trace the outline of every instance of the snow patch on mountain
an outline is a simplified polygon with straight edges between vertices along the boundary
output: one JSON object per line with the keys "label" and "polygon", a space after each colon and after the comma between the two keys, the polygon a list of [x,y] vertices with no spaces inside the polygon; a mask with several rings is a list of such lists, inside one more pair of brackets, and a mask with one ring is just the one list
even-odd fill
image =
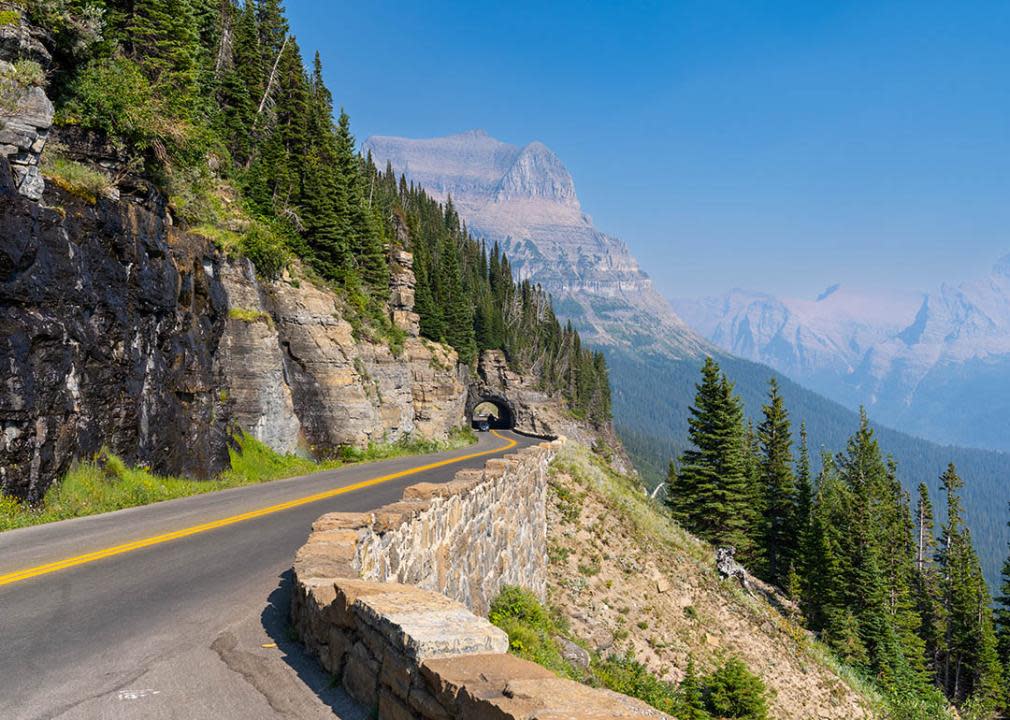
{"label": "snow patch on mountain", "polygon": [[718,346],[733,353],[766,364],[849,407],[867,406],[877,420],[939,442],[1010,450],[1010,430],[1005,418],[1010,416],[1010,255],[999,260],[987,277],[957,285],[946,284],[927,294],[857,290],[834,285],[814,300],[776,298],[764,293],[736,290],[715,298],[671,301],[675,309],[690,324]]}

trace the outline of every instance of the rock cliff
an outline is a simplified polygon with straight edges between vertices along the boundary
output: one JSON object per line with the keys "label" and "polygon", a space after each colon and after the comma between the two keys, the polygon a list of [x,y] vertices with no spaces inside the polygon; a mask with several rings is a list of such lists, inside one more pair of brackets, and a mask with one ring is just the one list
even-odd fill
{"label": "rock cliff", "polygon": [[51,64],[51,57],[40,38],[40,33],[23,22],[19,11],[8,3],[0,3],[0,11],[5,11],[17,19],[0,24],[0,158],[6,158],[10,164],[14,188],[24,196],[37,200],[41,198],[44,184],[39,168],[39,159],[52,125],[54,109],[43,88],[36,84],[39,79],[30,77],[29,66],[44,71]]}
{"label": "rock cliff", "polygon": [[227,466],[229,440],[240,427],[278,451],[325,455],[344,445],[397,439],[407,434],[439,439],[464,421],[466,390],[454,350],[416,337],[411,292],[410,253],[399,251],[394,261],[391,311],[404,322],[409,334],[399,354],[382,341],[356,336],[337,295],[302,278],[265,282],[257,278],[247,261],[229,258],[206,240],[178,230],[158,202],[116,202],[102,197],[93,206],[50,186],[39,204],[17,193],[5,160],[0,175],[8,179],[0,203],[0,387],[0,489],[34,501],[79,457],[86,457],[105,445],[129,462],[145,464],[162,473],[208,476]]}

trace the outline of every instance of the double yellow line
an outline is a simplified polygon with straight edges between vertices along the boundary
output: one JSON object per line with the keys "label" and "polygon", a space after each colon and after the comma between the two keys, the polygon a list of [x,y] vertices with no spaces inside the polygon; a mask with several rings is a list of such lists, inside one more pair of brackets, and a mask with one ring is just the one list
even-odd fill
{"label": "double yellow line", "polygon": [[492,449],[443,460],[362,481],[357,483],[216,520],[87,553],[5,574],[0,575],[0,586],[8,585],[115,556],[180,539],[327,499],[426,471],[509,450],[519,444],[516,440],[504,437],[496,431],[491,431],[494,436],[506,441],[505,445]]}

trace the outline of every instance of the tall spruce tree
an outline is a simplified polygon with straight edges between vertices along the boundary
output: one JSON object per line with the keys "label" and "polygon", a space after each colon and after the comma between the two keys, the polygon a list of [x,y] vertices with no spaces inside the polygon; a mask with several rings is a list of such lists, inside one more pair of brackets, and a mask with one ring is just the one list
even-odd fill
{"label": "tall spruce tree", "polygon": [[940,679],[946,695],[957,704],[970,699],[984,708],[994,708],[999,701],[1002,690],[1002,670],[999,665],[995,632],[993,624],[989,593],[963,517],[963,509],[959,492],[964,485],[954,466],[950,465],[941,477],[947,500],[947,521],[943,527],[939,558],[943,582],[943,594],[947,620],[945,630],[945,652]]}
{"label": "tall spruce tree", "polygon": [[714,544],[734,546],[743,560],[753,558],[749,533],[752,519],[749,506],[751,488],[746,469],[742,403],[734,393],[732,384],[720,371],[717,363],[709,356],[702,369],[702,381],[698,386],[694,405],[690,408],[689,433],[693,447],[682,455],[676,487],[671,488],[669,501],[676,515],[682,519],[686,527]]}
{"label": "tall spruce tree", "polygon": [[914,588],[915,595],[918,600],[918,610],[921,620],[920,634],[925,644],[925,655],[927,668],[934,678],[938,677],[946,650],[945,642],[946,632],[946,617],[940,573],[936,565],[937,545],[935,535],[935,521],[928,489],[924,482],[918,485],[918,498],[915,511],[916,573]]}
{"label": "tall spruce tree", "polygon": [[796,484],[792,469],[793,461],[791,448],[792,442],[789,419],[776,381],[773,377],[769,383],[768,401],[763,408],[764,418],[758,430],[760,445],[760,482],[763,498],[763,541],[762,548],[764,576],[767,581],[784,588],[788,586],[788,575],[796,556],[798,539],[794,523],[796,516]]}
{"label": "tall spruce tree", "polygon": [[199,29],[190,0],[135,0],[132,5],[127,36],[131,55],[144,69],[156,91],[179,119],[193,120],[199,106],[200,76],[199,60],[202,54]]}
{"label": "tall spruce tree", "polygon": [[1001,580],[999,594],[996,598],[995,607],[993,614],[997,643],[997,649],[1004,676],[1004,686],[1002,696],[1002,707],[1010,710],[1010,552],[1001,569]]}

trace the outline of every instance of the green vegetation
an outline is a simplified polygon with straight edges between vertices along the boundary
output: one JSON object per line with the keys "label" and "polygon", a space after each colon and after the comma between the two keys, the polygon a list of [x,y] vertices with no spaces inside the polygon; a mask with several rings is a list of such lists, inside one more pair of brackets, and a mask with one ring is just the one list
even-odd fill
{"label": "green vegetation", "polygon": [[[444,205],[359,154],[346,111],[337,112],[317,53],[307,69],[279,0],[27,0],[28,17],[55,38],[55,75],[50,90],[57,107],[57,122],[99,132],[167,195],[176,219],[228,251],[249,257],[262,277],[277,278],[295,257],[312,279],[339,292],[357,337],[383,339],[396,354],[402,349],[405,334],[391,324],[387,308],[390,252],[401,249],[413,251],[422,336],[454,347],[463,363],[472,363],[480,350],[501,349],[514,370],[536,372],[546,390],[564,395],[574,415],[600,425],[611,417],[608,375],[603,355],[583,349],[577,331],[558,322],[545,292],[527,282],[515,283],[508,260],[497,246],[488,249],[468,234],[450,200]],[[56,172],[56,182],[91,200],[96,193]]]}
{"label": "green vegetation", "polygon": [[45,72],[40,64],[35,61],[22,59],[7,65],[0,73],[0,88],[24,88],[44,85],[46,80]]}
{"label": "green vegetation", "polygon": [[979,717],[989,717],[1006,702],[1001,663],[987,586],[965,522],[960,492],[964,484],[951,464],[941,476],[947,519],[936,542],[929,490],[922,484],[914,517],[908,494],[902,489],[893,459],[885,459],[865,413],[844,451],[833,456],[824,451],[815,493],[811,485],[806,429],[801,427],[799,460],[794,459],[790,420],[776,382],[772,379],[758,432],[744,424],[741,401],[713,359],[707,359],[691,413],[689,433],[694,446],[681,456],[679,468],[671,462],[667,502],[675,518],[691,531],[712,543],[737,545],[741,559],[753,572],[799,599],[807,624],[837,655],[892,698],[897,715],[940,706],[935,687],[952,702]]}
{"label": "green vegetation", "polygon": [[262,321],[269,325],[272,325],[272,318],[266,311],[236,307],[230,307],[228,313],[229,318],[235,319],[247,323]]}
{"label": "green vegetation", "polygon": [[21,18],[21,14],[15,10],[0,10],[0,26],[8,26],[19,25]]}
{"label": "green vegetation", "polygon": [[44,154],[42,159],[41,170],[45,178],[65,191],[91,204],[96,203],[99,196],[111,187],[111,181],[105,174],[86,165],[66,158],[59,154],[58,148],[51,148]]}
{"label": "green vegetation", "polygon": [[[665,479],[670,459],[679,457],[690,445],[688,433],[689,408],[695,395],[702,359],[673,360],[658,356],[636,355],[617,349],[607,349],[607,361],[614,389],[614,417],[619,435],[650,489]],[[904,489],[915,496],[917,486],[924,482],[935,499],[943,493],[939,479],[951,461],[967,481],[961,493],[972,534],[990,588],[998,587],[1001,566],[1006,555],[1006,506],[1000,498],[1006,497],[1006,478],[1010,476],[1010,454],[990,451],[937,445],[891,429],[874,425],[876,439],[897,462],[897,475]],[[807,390],[777,373],[780,393],[793,421],[793,431],[802,421],[806,426],[811,453],[811,475],[816,477],[820,469],[820,448],[842,449],[859,422],[858,414]],[[743,402],[746,417],[760,423],[767,398],[769,368],[740,359],[721,356],[717,358],[720,367],[734,382],[734,389]]]}
{"label": "green vegetation", "polygon": [[401,456],[434,452],[468,446],[477,440],[471,431],[459,429],[445,442],[404,439],[395,443],[369,445],[366,449],[347,448],[336,459],[316,462],[295,455],[278,453],[244,432],[229,451],[231,467],[212,480],[195,480],[184,478],[159,476],[142,467],[130,468],[118,457],[104,448],[92,460],[75,464],[61,482],[53,485],[39,506],[28,506],[0,493],[0,531],[107,512],[177,498],[333,469],[349,463],[369,462]]}
{"label": "green vegetation", "polygon": [[746,718],[750,720],[767,720],[767,691],[762,681],[750,672],[739,659],[730,659],[708,676],[700,679],[694,676],[693,664],[689,666],[687,676],[679,687],[658,679],[631,655],[603,657],[591,652],[589,668],[579,667],[564,659],[558,638],[578,643],[569,634],[564,622],[545,608],[532,593],[519,587],[504,587],[492,605],[488,619],[508,634],[512,653],[543,666],[562,676],[596,687],[602,687],[640,699],[658,709],[679,718],[694,718],[698,720],[711,720],[715,718]]}

